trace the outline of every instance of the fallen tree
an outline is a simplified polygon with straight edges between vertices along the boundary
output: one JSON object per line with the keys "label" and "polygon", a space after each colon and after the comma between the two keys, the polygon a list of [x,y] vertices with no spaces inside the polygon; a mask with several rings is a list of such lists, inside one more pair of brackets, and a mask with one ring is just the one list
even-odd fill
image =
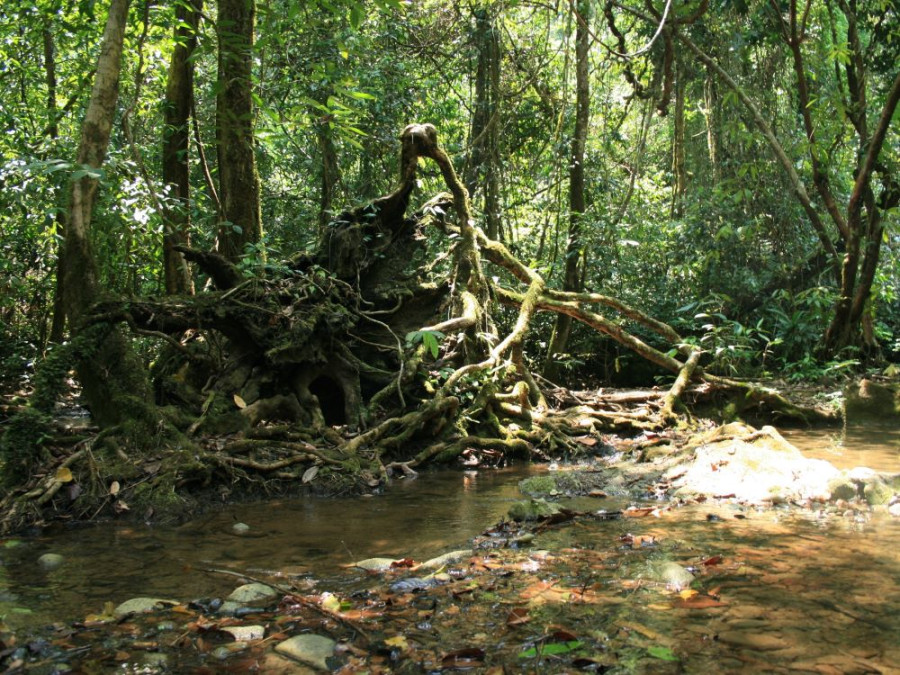
{"label": "fallen tree", "polygon": [[[496,463],[509,456],[528,458],[584,452],[589,433],[658,429],[677,420],[690,383],[738,395],[741,407],[764,406],[775,413],[805,421],[828,415],[794,406],[774,391],[705,373],[700,352],[669,326],[612,297],[591,293],[568,293],[550,289],[543,278],[475,225],[468,197],[432,125],[411,125],[403,130],[400,185],[390,194],[339,215],[323,232],[317,248],[282,264],[266,264],[252,275],[215,253],[177,248],[210,279],[213,289],[195,296],[103,301],[94,305],[88,320],[98,332],[126,323],[133,333],[160,340],[166,347],[152,370],[159,405],[164,407],[158,439],[146,439],[146,423],[129,436],[127,424],[107,428],[70,449],[42,452],[39,472],[33,471],[0,502],[0,529],[11,529],[51,508],[80,518],[139,504],[145,513],[180,505],[190,494],[244,481],[258,486],[260,492],[315,482],[329,492],[377,485],[393,472],[414,473],[422,464],[465,456],[467,463]],[[565,313],[676,375],[672,389],[623,405],[621,401],[590,401],[555,407],[528,367],[524,346],[532,317],[539,311]],[[412,214],[407,214],[421,158],[437,163],[448,189]],[[651,345],[626,329],[629,321],[656,335],[659,345]],[[505,332],[494,323],[498,303],[513,309]],[[485,275],[485,262],[497,269]],[[613,310],[616,320],[600,311]]]}

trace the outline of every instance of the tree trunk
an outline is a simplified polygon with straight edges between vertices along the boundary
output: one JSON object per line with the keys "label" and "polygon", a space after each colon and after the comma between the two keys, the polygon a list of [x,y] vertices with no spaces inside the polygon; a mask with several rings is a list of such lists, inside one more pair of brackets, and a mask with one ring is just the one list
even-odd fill
{"label": "tree trunk", "polygon": [[706,130],[709,162],[710,166],[710,175],[713,185],[718,184],[721,177],[720,165],[722,161],[719,136],[721,125],[720,121],[718,92],[714,72],[708,67],[704,84],[705,112]]}
{"label": "tree trunk", "polygon": [[491,15],[488,9],[480,8],[474,12],[476,22],[475,39],[478,55],[475,88],[475,110],[472,120],[470,134],[471,154],[464,181],[470,194],[474,194],[480,186],[487,234],[492,239],[500,239],[499,168],[499,116],[500,94],[500,41],[496,17]]}
{"label": "tree trunk", "polygon": [[[318,144],[321,157],[321,179],[319,224],[322,228],[329,223],[333,215],[333,206],[336,188],[340,180],[340,175],[333,131],[328,116],[319,116],[315,119],[314,123],[317,130]],[[327,105],[327,101],[330,96],[329,87],[319,102],[323,105]]]}
{"label": "tree trunk", "polygon": [[[571,145],[571,160],[569,174],[569,208],[570,212],[563,287],[565,291],[577,292],[581,290],[582,280],[579,268],[579,262],[581,258],[583,217],[585,211],[584,158],[590,111],[589,64],[590,30],[588,25],[590,5],[587,0],[578,3],[576,38],[576,120]],[[543,369],[544,375],[553,381],[559,374],[557,356],[566,351],[572,326],[572,317],[560,314],[557,319]]]}
{"label": "tree trunk", "polygon": [[178,245],[190,246],[190,179],[189,158],[191,105],[193,97],[193,69],[192,56],[197,44],[197,32],[203,0],[190,0],[190,3],[177,3],[176,11],[175,43],[168,75],[164,112],[162,174],[164,183],[169,186],[175,204],[165,208],[164,259],[165,285],[167,294],[182,294],[193,293],[193,284],[189,268],[181,253],[173,248]]}
{"label": "tree trunk", "polygon": [[247,244],[259,242],[262,237],[260,205],[260,188],[255,159],[253,132],[254,128],[254,109],[252,97],[252,65],[255,10],[255,0],[220,0],[218,22],[219,48],[217,114],[217,125],[219,190],[225,221],[220,224],[218,235],[218,251],[230,260],[238,260]]}
{"label": "tree trunk", "polygon": [[[65,309],[63,297],[64,261],[65,212],[60,209],[55,215],[57,241],[58,239],[55,287],[49,342],[58,343],[63,341],[65,330]],[[44,62],[45,76],[47,87],[47,107],[48,123],[46,129],[48,136],[54,140],[58,138],[58,109],[56,101],[57,88],[55,48],[53,35],[48,25],[43,31]]]}
{"label": "tree trunk", "polygon": [[[82,320],[91,306],[102,294],[95,257],[92,250],[90,232],[93,204],[99,183],[95,175],[87,175],[73,181],[65,242],[65,260],[64,299],[74,341],[85,340],[78,352],[76,370],[93,417],[102,426],[117,424],[134,411],[133,401],[151,401],[151,393],[144,369],[122,334],[116,327],[87,327]],[[112,0],[100,50],[91,97],[84,119],[77,161],[80,166],[99,169],[105,160],[117,104],[122,51],[128,11],[129,0]]]}
{"label": "tree trunk", "polygon": [[675,74],[676,79],[674,91],[675,95],[673,151],[673,166],[674,182],[672,200],[671,217],[676,218],[681,217],[683,200],[686,189],[687,175],[685,163],[685,68],[681,58],[676,55]]}

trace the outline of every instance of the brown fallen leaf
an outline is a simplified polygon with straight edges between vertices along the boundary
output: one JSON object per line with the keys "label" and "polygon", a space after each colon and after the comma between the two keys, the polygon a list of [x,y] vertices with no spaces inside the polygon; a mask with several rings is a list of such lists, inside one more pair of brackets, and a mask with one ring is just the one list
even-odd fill
{"label": "brown fallen leaf", "polygon": [[506,619],[506,624],[511,627],[528,623],[530,620],[529,612],[527,608],[519,607],[511,609]]}
{"label": "brown fallen leaf", "polygon": [[633,518],[642,517],[648,516],[656,510],[656,507],[629,507],[622,512],[623,517],[629,517]]}
{"label": "brown fallen leaf", "polygon": [[704,609],[726,605],[711,596],[699,594],[686,599],[676,598],[673,602],[673,607],[681,609]]}
{"label": "brown fallen leaf", "polygon": [[442,658],[442,668],[467,668],[480,667],[483,663],[486,655],[484,650],[480,648],[466,648],[447,653]]}

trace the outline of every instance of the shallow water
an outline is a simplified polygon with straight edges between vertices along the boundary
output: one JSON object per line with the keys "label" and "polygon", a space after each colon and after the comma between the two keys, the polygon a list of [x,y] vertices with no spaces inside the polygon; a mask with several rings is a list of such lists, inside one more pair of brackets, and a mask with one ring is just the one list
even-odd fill
{"label": "shallow water", "polygon": [[[574,631],[596,631],[597,626],[628,626],[676,649],[687,672],[890,672],[900,657],[900,520],[883,513],[821,508],[813,511],[746,509],[731,505],[704,504],[667,511],[659,518],[588,521],[538,535],[535,548],[616,551],[614,564],[590,574],[590,583],[616,596],[601,621],[572,613],[567,620]],[[522,467],[497,471],[470,472],[446,471],[394,483],[382,496],[329,500],[308,498],[232,506],[176,528],[109,523],[91,527],[47,531],[37,536],[0,541],[0,614],[11,628],[30,629],[55,621],[74,621],[135,596],[167,597],[180,600],[227,595],[240,581],[209,569],[316,580],[320,589],[346,590],[367,581],[361,572],[340,566],[372,556],[427,558],[459,547],[505,515],[510,503],[518,498],[517,481],[541,468]],[[792,432],[785,435],[808,456],[826,459],[845,469],[864,464],[880,471],[900,472],[900,431],[867,429],[841,432]],[[657,584],[642,582],[653,560],[671,560],[695,571],[699,586],[722,603],[709,608],[673,608]],[[651,536],[658,542],[650,550],[622,551],[621,536]],[[62,553],[66,562],[57,570],[43,571],[35,562],[45,552]],[[577,508],[618,508],[616,503],[578,500]],[[239,521],[250,526],[248,534],[236,535],[232,526]],[[718,555],[722,562],[707,567],[702,562]],[[570,580],[575,587],[587,583],[581,576]]]}
{"label": "shallow water", "polygon": [[880,472],[900,473],[900,429],[894,424],[880,424],[870,423],[835,429],[786,430],[782,432],[785,437],[803,452],[805,456],[815,459],[824,459],[840,469],[851,469],[857,466],[865,466]]}
{"label": "shallow water", "polygon": [[[416,480],[396,480],[384,494],[368,498],[326,499],[310,497],[253,504],[234,505],[175,528],[110,523],[76,528],[54,529],[37,536],[0,543],[0,613],[12,627],[40,625],[52,620],[77,618],[100,611],[107,600],[117,604],[136,595],[181,599],[227,595],[237,583],[235,578],[208,572],[210,568],[260,574],[280,573],[293,577],[311,576],[321,580],[346,580],[349,573],[340,566],[371,557],[412,557],[420,561],[458,547],[506,514],[510,503],[521,497],[516,483],[535,469],[520,468],[475,472],[447,471],[422,475]],[[64,555],[65,565],[47,573],[35,561],[48,551]],[[236,535],[232,526],[239,521],[251,527],[246,534]]]}

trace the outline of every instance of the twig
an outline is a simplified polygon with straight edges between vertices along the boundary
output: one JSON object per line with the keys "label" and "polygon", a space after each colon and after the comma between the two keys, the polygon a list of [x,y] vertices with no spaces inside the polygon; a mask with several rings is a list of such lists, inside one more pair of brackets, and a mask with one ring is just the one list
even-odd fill
{"label": "twig", "polygon": [[371,640],[366,631],[355,622],[298,595],[294,589],[275,583],[258,578],[242,572],[238,572],[216,568],[198,568],[206,572],[231,576],[255,582],[267,586],[287,595],[294,601],[301,605],[350,628],[358,633],[367,644]]}

